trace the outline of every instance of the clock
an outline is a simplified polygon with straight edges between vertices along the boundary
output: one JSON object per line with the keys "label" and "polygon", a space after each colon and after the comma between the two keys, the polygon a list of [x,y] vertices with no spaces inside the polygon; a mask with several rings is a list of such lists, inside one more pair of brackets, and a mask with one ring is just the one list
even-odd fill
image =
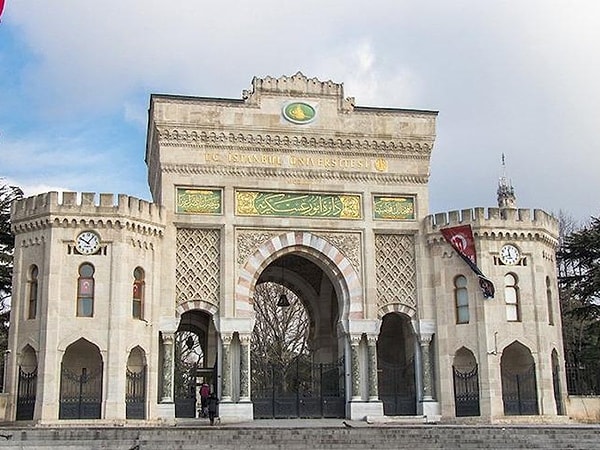
{"label": "clock", "polygon": [[505,244],[500,250],[500,259],[504,264],[509,265],[515,265],[519,261],[521,257],[519,249],[515,246],[511,244]]}
{"label": "clock", "polygon": [[76,248],[79,253],[86,255],[90,255],[96,253],[100,248],[100,238],[98,234],[93,231],[83,231],[77,236],[76,241]]}

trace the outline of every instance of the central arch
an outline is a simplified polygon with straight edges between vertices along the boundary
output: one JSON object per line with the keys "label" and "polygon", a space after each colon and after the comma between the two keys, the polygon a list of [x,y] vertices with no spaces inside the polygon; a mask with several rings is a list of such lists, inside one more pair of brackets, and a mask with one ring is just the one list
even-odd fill
{"label": "central arch", "polygon": [[253,317],[252,298],[256,284],[264,269],[276,259],[290,253],[296,253],[316,262],[332,280],[336,280],[333,284],[337,292],[342,326],[349,319],[364,319],[364,312],[361,280],[357,271],[348,258],[343,255],[338,249],[326,240],[309,232],[296,231],[279,235],[262,243],[248,259],[240,271],[236,287],[235,300],[236,317]]}
{"label": "central arch", "polygon": [[[346,390],[345,341],[347,337],[341,324],[352,309],[348,304],[348,289],[343,277],[336,275],[342,273],[334,261],[313,247],[298,245],[290,245],[276,251],[264,259],[256,273],[252,291],[255,323],[252,341],[261,344],[251,352],[260,351],[260,356],[252,362],[252,398],[255,418],[312,417],[345,417]],[[297,346],[297,341],[286,351],[280,348],[292,336],[298,340],[299,331],[293,324],[307,324],[302,333],[306,342]],[[289,306],[281,306],[278,301],[279,293],[287,290],[292,302]],[[343,256],[336,250],[328,249],[328,254],[337,256],[338,264],[343,265]],[[279,323],[291,323],[280,331]],[[290,313],[296,314],[295,322],[290,320]],[[264,343],[274,338],[272,347]],[[322,249],[327,247],[324,242],[318,242]]]}

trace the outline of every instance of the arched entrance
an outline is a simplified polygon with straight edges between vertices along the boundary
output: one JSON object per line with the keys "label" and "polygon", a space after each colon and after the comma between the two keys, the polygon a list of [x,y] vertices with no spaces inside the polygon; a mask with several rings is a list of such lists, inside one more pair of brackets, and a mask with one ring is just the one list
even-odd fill
{"label": "arched entrance", "polygon": [[504,349],[501,360],[502,393],[504,406],[504,411],[505,415],[538,415],[537,387],[535,368],[535,364],[533,358],[529,349],[519,342],[514,342]]}
{"label": "arched entrance", "polygon": [[334,285],[316,257],[300,252],[295,252],[282,255],[266,267],[256,283],[253,302],[256,320],[251,340],[251,391],[255,418],[320,417],[344,417],[345,411],[344,352],[343,339],[338,334],[338,323],[340,316],[338,298]]}
{"label": "arched entrance", "polygon": [[553,349],[551,356],[552,371],[553,385],[553,391],[556,407],[556,411],[557,415],[564,415],[564,410],[562,400],[561,388],[560,381],[560,366],[558,354],[556,350],[557,349]]}
{"label": "arched entrance", "polygon": [[60,402],[59,419],[101,419],[103,363],[99,348],[94,344],[85,339],[81,338],[68,346],[62,359],[61,370]]}
{"label": "arched entrance", "polygon": [[146,419],[146,359],[145,352],[138,346],[130,351],[127,363],[126,374],[126,394],[125,398],[126,406],[126,419]]}
{"label": "arched entrance", "polygon": [[379,373],[378,380],[379,397],[383,404],[384,414],[389,416],[404,415],[416,415],[416,387],[414,366],[415,340],[409,317],[396,313],[390,313],[384,315],[377,344],[377,365]]}
{"label": "arched entrance", "polygon": [[20,358],[18,382],[17,399],[16,420],[33,420],[36,397],[37,373],[37,358],[34,350],[30,345],[26,345],[21,354]]}
{"label": "arched entrance", "polygon": [[469,349],[462,347],[456,352],[453,363],[453,379],[455,402],[455,413],[456,417],[473,416],[480,416],[480,410],[479,381],[478,366],[473,354]]}
{"label": "arched entrance", "polygon": [[211,314],[201,310],[188,310],[181,315],[179,326],[175,334],[174,345],[175,358],[174,371],[174,385],[175,417],[180,418],[193,418],[198,417],[199,407],[199,389],[203,382],[208,383],[212,391],[216,391],[217,351],[216,334]]}

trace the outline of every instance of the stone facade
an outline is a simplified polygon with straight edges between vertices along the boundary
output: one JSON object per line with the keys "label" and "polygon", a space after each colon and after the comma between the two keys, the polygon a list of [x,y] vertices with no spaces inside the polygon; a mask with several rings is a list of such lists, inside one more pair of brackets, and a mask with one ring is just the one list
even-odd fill
{"label": "stone facade", "polygon": [[[380,420],[401,414],[435,420],[474,415],[483,421],[528,414],[556,417],[564,412],[565,386],[554,252],[558,223],[545,212],[503,207],[429,215],[428,184],[431,153],[434,145],[436,112],[356,106],[354,99],[344,97],[342,84],[308,78],[299,73],[290,77],[256,78],[240,100],[159,95],[151,96],[146,158],[152,203],[120,195],[102,194],[48,193],[16,202],[11,216],[16,239],[12,317],[6,374],[7,416],[44,423],[86,418],[114,424],[139,419],[149,422],[173,421],[182,414],[177,403],[177,334],[194,330],[204,353],[203,368],[221,399],[220,414],[224,421],[248,420],[257,417],[257,400],[253,387],[250,340],[255,322],[253,297],[256,286],[265,281],[280,282],[300,296],[311,316],[311,346],[315,363],[341,362],[342,418]],[[472,228],[480,268],[497,287],[494,299],[484,299],[472,271],[443,238],[439,229],[468,223]],[[523,375],[526,368],[533,383],[529,398],[512,399],[514,375]],[[509,242],[521,252],[517,262],[506,265],[500,256],[501,247]],[[86,230],[96,233],[101,243],[88,251]],[[73,385],[88,393],[89,401],[69,392]],[[141,398],[133,394],[136,380],[143,375]],[[456,382],[474,382],[476,388],[458,388]],[[34,396],[23,394],[28,379]]]}

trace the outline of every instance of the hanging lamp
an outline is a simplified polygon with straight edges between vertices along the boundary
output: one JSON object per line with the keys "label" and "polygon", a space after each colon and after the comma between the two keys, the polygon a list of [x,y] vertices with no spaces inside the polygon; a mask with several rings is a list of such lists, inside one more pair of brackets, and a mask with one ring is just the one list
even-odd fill
{"label": "hanging lamp", "polygon": [[288,298],[286,294],[285,288],[283,284],[284,278],[284,260],[282,259],[282,266],[281,288],[281,292],[278,299],[277,306],[280,307],[286,307],[290,306],[290,304]]}

